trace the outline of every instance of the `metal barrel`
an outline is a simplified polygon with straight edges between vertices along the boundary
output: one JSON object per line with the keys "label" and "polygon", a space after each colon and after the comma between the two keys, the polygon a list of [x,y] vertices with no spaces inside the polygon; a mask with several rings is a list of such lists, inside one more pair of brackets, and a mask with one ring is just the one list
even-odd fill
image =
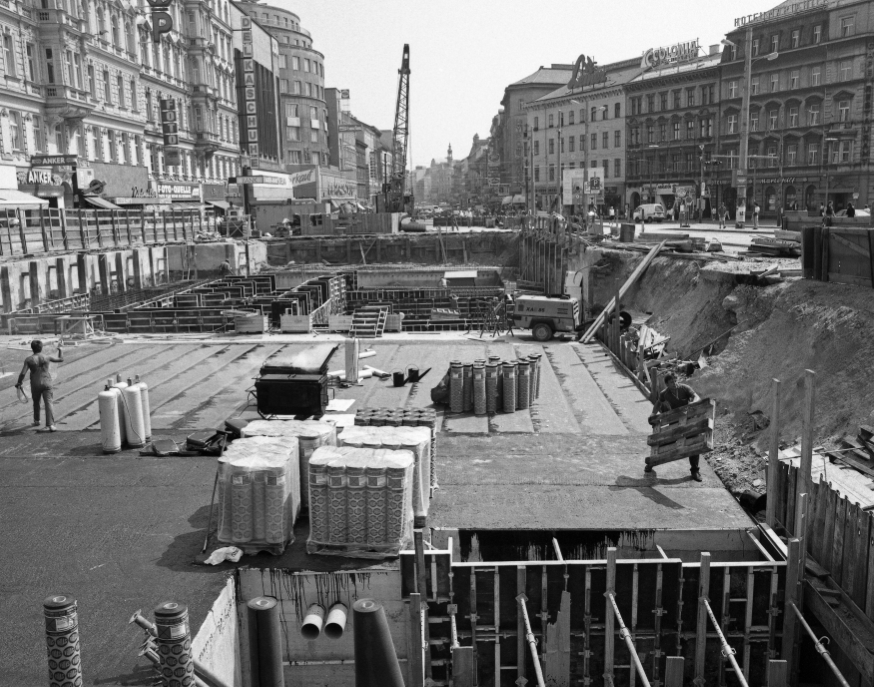
{"label": "metal barrel", "polygon": [[517,375],[516,379],[517,383],[516,409],[526,409],[529,407],[530,379],[530,365],[527,359],[521,359],[517,361]]}

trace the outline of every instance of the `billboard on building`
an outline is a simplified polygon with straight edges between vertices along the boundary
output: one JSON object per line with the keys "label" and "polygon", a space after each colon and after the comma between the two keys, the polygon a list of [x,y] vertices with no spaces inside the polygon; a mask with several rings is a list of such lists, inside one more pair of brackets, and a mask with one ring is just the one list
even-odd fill
{"label": "billboard on building", "polygon": [[562,182],[563,188],[563,204],[568,205],[574,204],[579,205],[587,204],[586,196],[599,196],[603,194],[604,186],[604,167],[599,167],[584,169],[569,169],[563,170]]}

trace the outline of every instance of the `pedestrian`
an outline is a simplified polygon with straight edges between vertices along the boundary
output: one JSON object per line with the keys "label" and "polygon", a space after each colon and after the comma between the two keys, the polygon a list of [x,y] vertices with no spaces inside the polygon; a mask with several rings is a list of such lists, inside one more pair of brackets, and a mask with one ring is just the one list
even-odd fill
{"label": "pedestrian", "polygon": [[760,207],[757,201],[753,201],[753,225],[754,223],[753,229],[756,230],[758,229],[758,223],[759,217]]}
{"label": "pedestrian", "polygon": [[820,217],[824,217],[825,215],[825,208],[823,203],[821,201],[820,205],[819,214]]}
{"label": "pedestrian", "polygon": [[611,205],[609,212],[609,217],[610,223],[612,226],[615,220],[616,216],[616,214],[615,207]]}
{"label": "pedestrian", "polygon": [[718,213],[719,229],[725,229],[728,216],[728,212],[726,207],[724,201],[719,204]]}
{"label": "pedestrian", "polygon": [[825,213],[825,222],[826,226],[832,226],[835,213],[833,205],[831,201],[829,201],[826,208]]}
{"label": "pedestrian", "polygon": [[[658,399],[654,405],[653,414],[656,415],[689,405],[701,400],[694,390],[686,384],[678,384],[673,374],[667,374],[664,379],[666,387],[659,395]],[[698,482],[702,482],[699,465],[700,455],[691,455],[689,459],[691,479]],[[651,472],[653,467],[647,465],[644,472]]]}
{"label": "pedestrian", "polygon": [[849,219],[855,217],[855,210],[854,206],[852,202],[849,202],[847,207],[847,211],[846,215]]}
{"label": "pedestrian", "polygon": [[220,271],[222,278],[233,274],[233,270],[230,262],[227,258],[220,264]]}
{"label": "pedestrian", "polygon": [[57,343],[57,357],[42,354],[44,344],[39,340],[32,340],[31,347],[33,354],[26,359],[16,385],[16,389],[21,389],[25,375],[30,371],[30,382],[34,416],[33,426],[37,427],[40,423],[40,400],[44,403],[46,427],[44,431],[55,432],[53,408],[53,379],[50,364],[63,362],[62,342]]}

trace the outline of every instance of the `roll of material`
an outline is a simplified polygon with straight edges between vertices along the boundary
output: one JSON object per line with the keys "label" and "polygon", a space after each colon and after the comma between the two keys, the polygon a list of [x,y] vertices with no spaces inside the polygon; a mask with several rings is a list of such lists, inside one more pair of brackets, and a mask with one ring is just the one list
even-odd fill
{"label": "roll of material", "polygon": [[473,367],[472,363],[464,363],[463,368],[463,412],[469,412],[473,410]]}
{"label": "roll of material", "polygon": [[497,412],[498,408],[498,390],[500,382],[500,368],[499,363],[490,361],[487,365],[485,369],[486,403],[486,409],[488,414],[493,414]]}
{"label": "roll of material", "polygon": [[473,389],[474,411],[476,416],[483,416],[487,414],[486,372],[484,365],[475,363],[473,369]]}
{"label": "roll of material", "polygon": [[170,601],[161,604],[155,609],[154,613],[157,647],[160,660],[161,684],[171,687],[186,687],[194,684],[194,660],[191,648],[191,639],[188,610],[186,605]]}
{"label": "roll of material", "polygon": [[516,392],[516,409],[526,409],[529,407],[530,379],[530,366],[528,361],[524,359],[520,359],[517,363],[517,375],[516,379],[517,383]]}
{"label": "roll of material", "polygon": [[50,687],[82,687],[83,682],[79,635],[77,601],[68,595],[58,594],[47,597],[43,602],[44,610],[46,644],[47,648]]}
{"label": "roll of material", "polygon": [[323,627],[325,616],[325,609],[320,604],[312,604],[306,612],[301,628],[301,633],[304,638],[311,641],[317,639],[320,635]]}
{"label": "roll of material", "polygon": [[516,363],[511,361],[505,361],[503,364],[503,376],[502,380],[503,398],[503,411],[506,413],[513,413],[516,409],[516,393],[517,389],[516,370]]}
{"label": "roll of material", "polygon": [[324,627],[325,636],[331,639],[337,639],[341,638],[344,632],[347,619],[348,610],[345,604],[340,603],[336,603],[330,607]]}
{"label": "roll of material", "polygon": [[118,396],[121,392],[116,388],[107,385],[105,389],[98,394],[98,402],[101,432],[102,453],[108,454],[120,452],[122,446],[122,434],[121,430],[118,403]]}
{"label": "roll of material", "polygon": [[354,655],[355,661],[355,687],[404,687],[404,682],[383,606],[373,599],[359,599],[353,606]]}
{"label": "roll of material", "polygon": [[275,598],[263,596],[250,600],[247,605],[249,632],[251,683],[252,687],[284,687],[283,640],[280,618],[280,606]]}
{"label": "roll of material", "polygon": [[143,417],[143,422],[145,430],[145,436],[146,440],[151,439],[152,435],[150,408],[150,403],[149,388],[146,382],[140,379],[140,375],[135,375],[135,382],[140,388],[140,392],[142,401]]}
{"label": "roll of material", "polygon": [[463,369],[462,363],[458,361],[454,361],[450,363],[450,410],[453,413],[461,413],[464,409]]}
{"label": "roll of material", "polygon": [[122,381],[120,375],[117,375],[116,382],[110,382],[110,385],[118,389],[119,390],[118,401],[117,399],[122,443],[127,443],[128,439],[126,432],[126,412],[123,394],[123,390],[128,386],[126,382]]}
{"label": "roll of material", "polygon": [[125,415],[125,432],[129,446],[136,448],[141,448],[145,446],[146,442],[146,433],[143,418],[143,411],[141,389],[139,385],[135,384],[129,379],[126,387],[122,389],[123,399],[124,405],[126,410]]}
{"label": "roll of material", "polygon": [[347,338],[345,341],[345,370],[347,382],[354,383],[359,379],[359,340],[356,338]]}

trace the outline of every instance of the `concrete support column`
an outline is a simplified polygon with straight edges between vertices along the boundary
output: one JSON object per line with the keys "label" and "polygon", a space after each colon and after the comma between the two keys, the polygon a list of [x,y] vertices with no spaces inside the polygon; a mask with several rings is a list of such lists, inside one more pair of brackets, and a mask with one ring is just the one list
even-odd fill
{"label": "concrete support column", "polygon": [[39,263],[36,261],[31,261],[28,263],[29,267],[29,273],[28,271],[30,290],[30,304],[32,308],[42,302],[40,287]]}
{"label": "concrete support column", "polygon": [[60,257],[55,260],[58,291],[58,298],[66,298],[71,295],[68,282],[67,261],[64,257]]}
{"label": "concrete support column", "polygon": [[127,288],[126,279],[126,268],[125,253],[121,251],[116,252],[114,257],[116,270],[116,278],[119,293],[125,292]]}
{"label": "concrete support column", "polygon": [[8,266],[0,267],[0,298],[2,298],[2,306],[3,312],[10,312],[15,309],[15,305],[13,302],[13,294],[12,285],[10,279],[10,272]]}
{"label": "concrete support column", "polygon": [[107,295],[111,294],[111,271],[109,261],[109,256],[105,253],[100,253],[98,256],[98,264],[99,278],[102,294]]}
{"label": "concrete support column", "polygon": [[88,276],[88,256],[84,253],[79,253],[76,258],[76,264],[79,288],[80,293],[88,293],[91,289]]}
{"label": "concrete support column", "polygon": [[142,249],[138,248],[133,250],[133,271],[134,289],[139,290],[144,288],[143,280],[142,259]]}

